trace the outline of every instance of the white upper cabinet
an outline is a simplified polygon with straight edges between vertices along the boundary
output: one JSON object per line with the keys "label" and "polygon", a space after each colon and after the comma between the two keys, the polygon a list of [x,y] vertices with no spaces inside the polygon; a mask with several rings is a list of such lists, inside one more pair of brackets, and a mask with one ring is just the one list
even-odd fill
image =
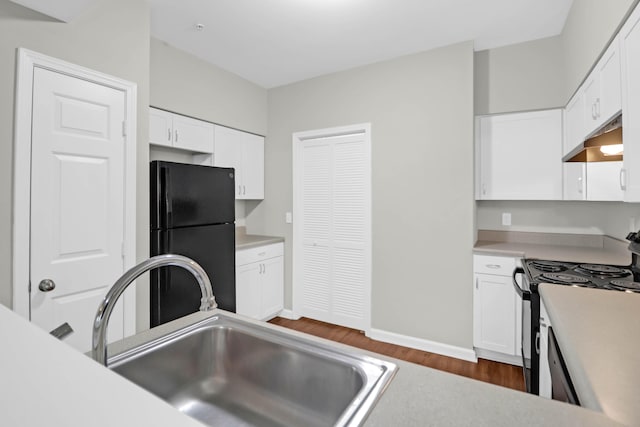
{"label": "white upper cabinet", "polygon": [[620,32],[622,90],[623,132],[624,150],[622,176],[621,176],[624,194],[624,200],[628,202],[640,202],[640,8],[636,7],[635,11],[630,16]]}
{"label": "white upper cabinet", "polygon": [[562,109],[477,117],[476,122],[476,199],[483,200],[561,200],[563,196],[562,176],[563,172],[561,159],[562,143]]}
{"label": "white upper cabinet", "polygon": [[590,134],[595,131],[620,112],[621,108],[621,68],[619,42],[619,38],[615,38],[605,53],[598,62],[585,82],[583,87],[585,99],[585,116],[586,135]]}
{"label": "white upper cabinet", "polygon": [[621,182],[622,176],[622,168],[623,166],[621,161],[609,161],[605,162],[586,162],[587,190],[587,200],[596,201],[622,201],[624,197],[624,193]]}
{"label": "white upper cabinet", "polygon": [[564,134],[562,156],[567,154],[576,147],[583,142],[586,134],[585,119],[585,96],[582,86],[569,102],[564,110]]}
{"label": "white upper cabinet", "polygon": [[563,200],[587,200],[587,187],[586,162],[568,162],[563,164]]}
{"label": "white upper cabinet", "polygon": [[150,108],[149,125],[149,140],[151,144],[170,147],[198,153],[212,153],[214,146],[214,124],[154,108]]}
{"label": "white upper cabinet", "polygon": [[221,126],[215,125],[215,145],[214,166],[235,168],[236,199],[246,199],[257,200],[264,199],[264,137]]}

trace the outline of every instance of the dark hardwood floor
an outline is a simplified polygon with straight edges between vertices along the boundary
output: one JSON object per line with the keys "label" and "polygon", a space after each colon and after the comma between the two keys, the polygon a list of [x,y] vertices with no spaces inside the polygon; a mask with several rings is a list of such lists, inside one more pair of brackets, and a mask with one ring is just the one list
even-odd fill
{"label": "dark hardwood floor", "polygon": [[373,340],[365,336],[361,331],[305,318],[297,320],[292,320],[276,317],[270,323],[313,335],[377,353],[440,370],[486,382],[522,391],[525,387],[521,368],[516,366],[481,359],[476,363],[469,362],[423,351]]}

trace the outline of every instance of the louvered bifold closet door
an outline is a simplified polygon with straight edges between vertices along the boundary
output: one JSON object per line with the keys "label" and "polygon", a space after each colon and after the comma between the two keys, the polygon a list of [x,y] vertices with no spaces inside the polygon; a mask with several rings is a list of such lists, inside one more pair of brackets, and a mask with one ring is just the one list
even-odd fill
{"label": "louvered bifold closet door", "polygon": [[370,185],[368,148],[363,135],[357,134],[322,138],[303,142],[302,155],[303,173],[302,188],[302,231],[303,235],[302,254],[302,315],[324,321],[363,330],[368,326],[370,307]]}

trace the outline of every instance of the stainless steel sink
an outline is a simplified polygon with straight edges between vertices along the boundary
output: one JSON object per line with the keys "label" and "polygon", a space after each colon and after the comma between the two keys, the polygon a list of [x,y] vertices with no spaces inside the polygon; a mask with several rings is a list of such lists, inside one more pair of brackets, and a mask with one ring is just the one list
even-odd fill
{"label": "stainless steel sink", "polygon": [[223,426],[304,426],[360,425],[395,374],[397,367],[391,363],[340,349],[316,341],[221,314],[217,314],[211,318],[109,359],[109,368],[165,400],[183,412],[208,425]]}

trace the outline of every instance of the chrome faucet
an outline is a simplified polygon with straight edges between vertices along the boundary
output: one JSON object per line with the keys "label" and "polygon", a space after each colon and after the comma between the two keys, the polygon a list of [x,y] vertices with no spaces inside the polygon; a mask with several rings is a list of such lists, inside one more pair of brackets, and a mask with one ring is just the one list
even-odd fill
{"label": "chrome faucet", "polygon": [[130,284],[142,274],[152,269],[167,266],[176,266],[184,268],[192,274],[199,284],[202,296],[201,300],[200,311],[208,311],[217,308],[210,281],[206,273],[202,267],[190,258],[181,255],[167,254],[153,257],[133,267],[117,280],[100,304],[97,311],[93,326],[92,343],[92,358],[107,367],[107,328],[110,317],[118,299]]}

